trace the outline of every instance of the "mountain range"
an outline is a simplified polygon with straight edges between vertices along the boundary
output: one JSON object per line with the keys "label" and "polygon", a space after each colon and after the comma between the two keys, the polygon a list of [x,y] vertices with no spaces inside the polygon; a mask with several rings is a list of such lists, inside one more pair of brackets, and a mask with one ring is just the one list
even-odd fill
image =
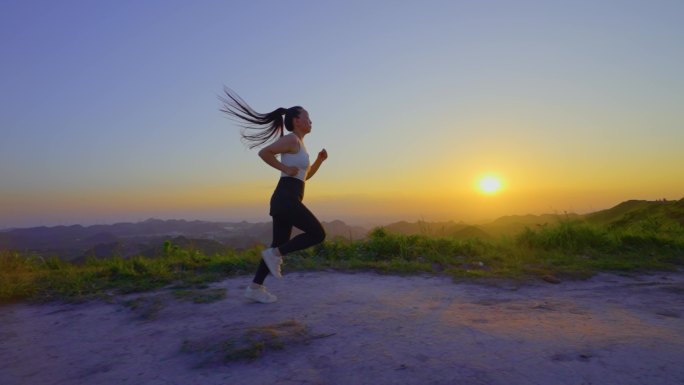
{"label": "mountain range", "polygon": [[[258,245],[268,245],[271,240],[271,222],[221,222],[149,219],[138,223],[120,223],[108,225],[80,226],[82,225],[25,228],[0,231],[0,250],[11,250],[26,254],[47,257],[55,256],[67,260],[78,261],[90,257],[100,258],[114,256],[129,257],[138,255],[153,256],[162,254],[166,240],[185,249],[193,249],[208,254],[222,253],[234,249],[245,249]],[[582,215],[569,213],[557,214],[504,216],[486,224],[472,225],[462,222],[429,222],[423,221],[411,222],[401,221],[382,226],[389,232],[409,235],[416,234],[453,237],[459,239],[477,238],[486,239],[515,234],[528,227],[551,225],[563,220],[580,220],[615,227],[625,227],[635,222],[657,217],[684,226],[684,199],[677,201],[655,201],[633,200],[623,202],[609,209]],[[357,226],[351,226],[341,221],[322,222],[329,239],[359,240],[367,236],[369,229]]]}
{"label": "mountain range", "polygon": [[[214,254],[233,249],[244,249],[259,245],[269,245],[272,235],[272,226],[270,222],[251,223],[247,222],[221,222],[149,219],[138,223],[120,223],[109,225],[84,226],[80,225],[24,228],[7,230],[0,232],[0,250],[11,250],[46,257],[54,256],[68,260],[81,260],[87,257],[94,257],[98,258],[116,256],[129,257],[138,255],[151,256],[160,255],[166,241],[187,249],[195,249],[205,253]],[[341,221],[322,222],[329,238],[342,237],[346,239],[356,240],[364,237],[369,230],[356,226],[350,226]],[[298,229],[293,229],[293,235],[298,233]]]}

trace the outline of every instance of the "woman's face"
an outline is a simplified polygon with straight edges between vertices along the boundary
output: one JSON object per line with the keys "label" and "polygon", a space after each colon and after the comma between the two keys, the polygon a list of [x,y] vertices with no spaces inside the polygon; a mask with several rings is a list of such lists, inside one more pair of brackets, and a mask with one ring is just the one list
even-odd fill
{"label": "woman's face", "polygon": [[294,118],[293,122],[295,130],[298,130],[305,134],[309,133],[311,130],[312,123],[309,117],[308,111],[302,108],[299,114],[299,116]]}

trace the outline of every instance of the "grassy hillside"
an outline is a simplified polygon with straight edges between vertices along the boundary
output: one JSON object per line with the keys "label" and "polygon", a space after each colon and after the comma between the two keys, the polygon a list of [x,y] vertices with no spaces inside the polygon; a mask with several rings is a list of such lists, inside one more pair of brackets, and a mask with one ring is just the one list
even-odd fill
{"label": "grassy hillside", "polygon": [[430,236],[457,236],[462,231],[471,226],[464,223],[451,221],[445,222],[429,222],[420,220],[422,221],[411,222],[403,221],[397,222],[384,226],[385,230],[394,233],[406,235],[420,234]]}
{"label": "grassy hillside", "polygon": [[684,226],[684,199],[677,201],[655,201],[633,200],[627,201],[608,209],[584,215],[580,215],[572,213],[533,215],[514,215],[501,217],[492,222],[474,226],[463,223],[449,222],[432,222],[418,221],[413,223],[404,221],[394,223],[384,227],[388,232],[406,235],[446,236],[461,239],[477,238],[482,239],[491,239],[503,236],[514,236],[527,228],[538,228],[557,225],[563,222],[576,221],[610,227],[616,229],[651,232],[670,231],[678,225]]}
{"label": "grassy hillside", "polygon": [[[567,220],[552,224],[529,227],[513,236],[484,240],[480,238],[460,239],[449,236],[408,235],[393,233],[384,228],[375,228],[366,239],[353,241],[339,237],[307,250],[287,256],[284,271],[335,269],[340,271],[363,270],[395,274],[410,274],[421,273],[449,275],[455,278],[557,279],[587,277],[599,271],[642,271],[679,268],[684,265],[684,228],[670,213],[654,209],[649,215],[636,213],[640,211],[631,209],[603,224],[608,215],[593,223],[589,220]],[[69,300],[108,296],[112,294],[148,290],[170,285],[178,289],[202,286],[227,276],[253,273],[260,259],[260,249],[207,255],[167,242],[161,257],[90,259],[80,263],[65,262],[57,258],[46,259],[9,252],[0,253],[0,302],[23,300],[40,301],[61,299]]]}
{"label": "grassy hillside", "polygon": [[[444,274],[459,279],[471,277],[518,279],[586,277],[600,271],[642,271],[681,268],[684,264],[684,199],[677,201],[628,201],[606,210],[584,216],[543,216],[507,217],[497,222],[502,226],[520,226],[523,222],[528,224],[516,233],[495,237],[484,234],[480,228],[452,222],[434,226],[421,222],[414,224],[403,222],[393,227],[373,229],[366,239],[357,240],[343,237],[333,237],[319,246],[287,256],[285,271],[333,269],[342,271],[366,270],[395,274]],[[177,243],[167,241],[156,257],[89,259],[73,262],[7,251],[0,252],[0,303],[21,300],[40,301],[62,299],[68,300],[108,296],[112,294],[148,290],[170,285],[176,288],[200,287],[230,275],[253,274],[260,259],[260,247],[242,251],[218,250],[210,255],[175,239]]]}
{"label": "grassy hillside", "polygon": [[645,220],[645,219],[658,217],[676,222],[684,226],[684,199],[677,201],[654,201],[632,200],[621,203],[614,207],[609,209],[585,215],[587,220],[593,223],[606,224],[613,224],[620,223],[625,224]]}

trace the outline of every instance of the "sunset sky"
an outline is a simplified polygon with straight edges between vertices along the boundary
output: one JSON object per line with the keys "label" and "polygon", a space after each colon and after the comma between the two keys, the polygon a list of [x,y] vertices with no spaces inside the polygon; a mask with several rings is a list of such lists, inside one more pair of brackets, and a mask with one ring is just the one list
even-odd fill
{"label": "sunset sky", "polygon": [[[0,228],[79,224],[105,224],[151,218],[268,221],[268,200],[280,175],[240,142],[240,129],[219,111],[223,84],[231,87],[259,112],[301,104],[309,111],[314,130],[305,140],[311,155],[326,147],[330,158],[307,184],[305,203],[324,221],[339,219],[356,224],[386,223],[396,220],[460,220],[475,223],[510,214],[583,213],[607,208],[628,199],[682,199],[684,188],[684,0],[467,1],[169,1],[58,1],[2,0],[0,6]],[[484,193],[479,182],[488,175],[498,177],[499,191]]]}

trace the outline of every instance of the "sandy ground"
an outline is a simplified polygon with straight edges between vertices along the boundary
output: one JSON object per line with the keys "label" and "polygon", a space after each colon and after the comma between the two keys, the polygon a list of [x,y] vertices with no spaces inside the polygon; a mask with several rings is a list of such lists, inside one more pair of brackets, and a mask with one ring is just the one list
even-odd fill
{"label": "sandy ground", "polygon": [[[111,302],[90,302],[81,304],[11,305],[0,307],[0,384],[324,384],[621,384],[684,384],[684,272],[635,276],[599,275],[590,280],[552,284],[540,281],[519,286],[511,283],[486,284],[456,283],[445,277],[400,277],[361,273],[316,272],[287,274],[282,280],[269,279],[269,289],[280,297],[280,302],[268,305],[250,303],[241,296],[249,277],[229,278],[210,287],[227,289],[225,299],[203,305],[174,298],[169,290],[117,297]],[[198,352],[184,349],[184,342],[220,341],[255,326],[272,325],[289,319],[307,327],[312,337],[301,343],[286,344],[282,350],[268,350],[258,359],[206,363]],[[124,301],[140,298],[149,306],[133,308]]]}

